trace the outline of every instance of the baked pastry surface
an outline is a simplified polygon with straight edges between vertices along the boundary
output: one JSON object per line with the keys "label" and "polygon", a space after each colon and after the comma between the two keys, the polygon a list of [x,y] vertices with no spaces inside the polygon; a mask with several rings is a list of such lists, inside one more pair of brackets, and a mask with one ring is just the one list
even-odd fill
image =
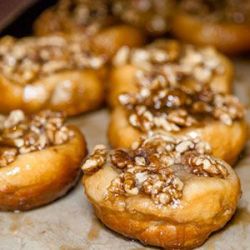
{"label": "baked pastry surface", "polygon": [[93,1],[89,0],[61,0],[54,6],[44,11],[36,21],[34,25],[34,31],[36,35],[42,36],[55,33],[72,34],[80,33],[85,35],[84,39],[89,41],[92,49],[98,52],[104,53],[109,56],[112,56],[120,47],[125,45],[130,46],[139,46],[143,44],[145,40],[144,32],[133,26],[119,22],[111,13],[111,7],[109,1],[97,0]]}
{"label": "baked pastry surface", "polygon": [[70,115],[74,115],[98,108],[102,104],[104,96],[104,83],[106,75],[105,62],[105,58],[90,51],[88,45],[80,35],[70,36],[64,36],[55,35],[38,38],[32,37],[17,39],[10,37],[5,37],[0,40],[0,89],[1,93],[0,108],[0,113],[8,113],[12,110],[17,109],[21,109],[28,113],[34,113],[44,109],[50,109],[56,111],[63,111]]}
{"label": "baked pastry surface", "polygon": [[41,206],[51,202],[67,193],[76,183],[80,175],[80,165],[87,152],[85,140],[79,129],[71,125],[65,125],[62,114],[49,111],[44,111],[29,117],[24,115],[22,111],[17,110],[11,112],[8,117],[1,117],[0,126],[0,210],[27,210]]}
{"label": "baked pastry surface", "polygon": [[200,45],[211,45],[223,52],[230,54],[237,54],[250,50],[250,30],[249,26],[250,22],[250,1],[235,1],[231,0],[223,1],[218,1],[184,0],[180,2],[179,11],[173,16],[172,25],[172,31],[175,36],[187,42]]}
{"label": "baked pastry surface", "polygon": [[130,92],[132,93],[138,91],[138,82],[143,81],[151,81],[158,76],[171,83],[171,85],[183,85],[200,87],[208,83],[214,91],[222,93],[230,93],[232,88],[232,84],[234,72],[232,63],[224,55],[209,47],[199,47],[181,43],[175,40],[163,40],[158,40],[142,48],[132,49],[125,47],[119,50],[113,60],[113,66],[110,73],[109,82],[108,101],[111,107],[118,105],[118,96],[124,92]]}
{"label": "baked pastry surface", "polygon": [[140,240],[143,244],[158,246],[169,249],[193,248],[202,244],[211,233],[223,227],[232,216],[235,211],[240,194],[240,184],[237,176],[230,166],[224,162],[213,157],[209,153],[208,145],[198,140],[187,138],[178,139],[166,136],[158,135],[144,139],[133,145],[133,150],[118,149],[109,151],[103,146],[97,146],[91,156],[87,159],[82,168],[85,174],[83,180],[86,195],[93,206],[97,217],[109,228],[128,237]]}

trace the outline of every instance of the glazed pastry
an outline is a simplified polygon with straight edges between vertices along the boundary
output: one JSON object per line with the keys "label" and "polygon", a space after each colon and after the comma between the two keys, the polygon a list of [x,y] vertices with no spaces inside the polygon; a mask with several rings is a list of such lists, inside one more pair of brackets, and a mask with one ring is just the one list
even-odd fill
{"label": "glazed pastry", "polygon": [[144,244],[158,246],[167,249],[190,249],[200,245],[206,240],[211,233],[220,229],[227,223],[235,212],[240,195],[240,183],[238,177],[229,165],[223,161],[211,156],[208,144],[197,139],[185,138],[176,138],[160,135],[144,139],[133,145],[133,149],[118,149],[109,151],[102,145],[97,146],[91,156],[87,159],[82,168],[85,174],[83,180],[86,195],[93,206],[97,217],[109,228],[127,237],[139,240]]}
{"label": "glazed pastry", "polygon": [[118,103],[118,95],[124,92],[130,92],[130,93],[138,91],[138,81],[141,81],[142,76],[153,79],[154,77],[159,76],[174,85],[195,85],[196,88],[200,88],[204,85],[209,83],[213,90],[217,92],[229,93],[231,92],[233,77],[233,66],[229,60],[215,50],[209,47],[197,47],[179,42],[174,40],[157,40],[151,44],[142,48],[135,49],[131,49],[124,47],[118,51],[116,55],[113,59],[113,67],[110,74],[109,81],[108,101],[111,106],[116,106]]}
{"label": "glazed pastry", "polygon": [[25,116],[21,110],[11,111],[8,117],[0,116],[0,210],[27,210],[47,204],[62,196],[74,186],[79,178],[81,170],[81,163],[87,152],[85,140],[80,131],[74,126],[64,124],[64,118],[62,114],[49,111],[43,111],[31,116]]}
{"label": "glazed pastry", "polygon": [[175,0],[142,0],[138,1],[134,0],[112,0],[112,7],[114,14],[125,22],[140,28],[146,31],[149,35],[154,36],[158,36],[163,34],[169,31],[171,27],[171,18],[174,12],[175,6]]}
{"label": "glazed pastry", "polygon": [[53,33],[81,33],[85,35],[85,40],[89,40],[93,49],[110,56],[123,45],[134,46],[139,46],[143,44],[145,39],[142,31],[132,26],[120,23],[111,15],[111,11],[109,1],[105,0],[97,0],[93,1],[89,0],[60,0],[58,4],[44,11],[34,24],[34,31],[36,35],[47,35]]}
{"label": "glazed pastry", "polygon": [[188,134],[197,135],[210,144],[214,155],[232,164],[236,161],[247,140],[247,125],[244,119],[245,109],[236,97],[226,94],[218,94],[211,90],[209,86],[204,85],[202,89],[195,89],[180,85],[176,87],[174,87],[159,76],[152,81],[148,79],[148,81],[144,78],[140,82],[141,86],[139,92],[134,94],[126,93],[119,96],[121,107],[117,107],[112,113],[109,128],[109,141],[113,147],[128,147],[142,135],[151,134],[162,130],[164,134],[178,135]]}
{"label": "glazed pastry", "polygon": [[15,109],[21,109],[28,113],[34,113],[44,109],[50,109],[56,111],[63,111],[70,115],[75,115],[95,109],[101,106],[104,96],[104,83],[106,72],[104,65],[105,61],[104,57],[92,53],[80,35],[75,36],[50,36],[38,38],[31,37],[20,39],[15,39],[11,37],[5,37],[0,40],[0,90],[1,94],[0,103],[0,113],[7,113]]}
{"label": "glazed pastry", "polygon": [[173,18],[172,25],[172,31],[175,36],[185,41],[200,45],[212,45],[224,52],[230,54],[236,54],[250,50],[250,0],[241,0],[237,1],[231,0],[223,0],[219,1],[211,0],[183,0],[180,1],[178,10]]}

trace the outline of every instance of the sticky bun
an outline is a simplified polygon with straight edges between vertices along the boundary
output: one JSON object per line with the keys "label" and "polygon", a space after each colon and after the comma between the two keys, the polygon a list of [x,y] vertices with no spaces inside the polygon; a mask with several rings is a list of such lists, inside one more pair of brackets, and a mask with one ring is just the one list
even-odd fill
{"label": "sticky bun", "polygon": [[48,110],[29,116],[25,115],[21,110],[16,110],[11,112],[8,116],[0,116],[0,209],[13,211],[18,210],[27,210],[41,206],[51,202],[67,193],[76,183],[80,176],[82,159],[86,156],[87,152],[85,140],[79,129],[71,125],[65,125],[64,117],[62,113],[48,111]]}
{"label": "sticky bun", "polygon": [[172,21],[172,31],[175,36],[185,41],[199,45],[211,45],[228,54],[238,54],[250,50],[250,0],[241,0],[237,1],[233,0],[224,0],[220,1],[212,0],[181,0]]}
{"label": "sticky bun", "polygon": [[98,108],[102,104],[104,97],[104,87],[106,75],[105,61],[105,57],[91,52],[91,51],[80,35],[74,36],[63,36],[55,35],[37,38],[33,37],[18,39],[11,37],[5,37],[0,40],[0,90],[1,94],[0,105],[0,112],[6,114],[15,109],[21,109],[28,113],[34,113],[44,109],[50,109],[56,111],[63,111],[70,115],[75,115]]}
{"label": "sticky bun", "polygon": [[121,106],[119,106],[112,111],[109,129],[109,141],[113,147],[128,147],[142,135],[153,134],[159,131],[164,133],[176,136],[187,134],[197,135],[207,142],[211,144],[213,154],[217,157],[222,159],[232,164],[236,161],[247,140],[247,125],[244,118],[245,114],[245,109],[238,99],[238,98],[232,95],[215,93],[208,85],[204,85],[201,89],[187,88],[185,85],[171,86],[171,84],[160,77],[155,78],[152,82],[145,80],[143,75],[143,79],[140,83],[140,90],[136,93],[124,93],[119,96]]}
{"label": "sticky bun", "polygon": [[235,212],[240,195],[240,183],[236,174],[230,166],[223,161],[211,156],[208,144],[197,139],[193,139],[189,137],[179,138],[163,135],[155,135],[140,140],[129,149],[121,149],[107,150],[103,145],[98,145],[90,156],[85,162],[82,168],[85,174],[83,180],[86,195],[93,206],[97,217],[109,228],[127,237],[139,240],[144,244],[158,246],[167,249],[189,249],[199,246],[208,238],[211,233],[220,229],[227,223]]}

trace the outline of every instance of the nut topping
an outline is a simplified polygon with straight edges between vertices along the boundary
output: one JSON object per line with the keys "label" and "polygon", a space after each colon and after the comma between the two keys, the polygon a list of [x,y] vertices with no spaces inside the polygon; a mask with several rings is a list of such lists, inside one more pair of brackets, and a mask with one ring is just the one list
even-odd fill
{"label": "nut topping", "polygon": [[140,82],[149,82],[157,76],[159,76],[174,86],[181,82],[194,82],[196,88],[198,88],[202,85],[210,83],[214,76],[222,75],[224,72],[224,68],[220,58],[218,52],[212,48],[208,47],[197,47],[186,44],[182,44],[174,40],[159,40],[143,48],[134,48],[122,47],[117,53],[113,59],[113,64],[116,66],[121,66],[127,64],[132,64],[141,72],[137,74],[137,80]]}
{"label": "nut topping", "polygon": [[60,113],[53,112],[49,111],[43,111],[35,115],[30,116],[26,116],[23,112],[19,110],[15,110],[10,113],[8,117],[4,117],[4,119],[0,120],[0,166],[3,167],[10,163],[14,161],[17,155],[29,153],[35,151],[42,150],[48,147],[63,144],[74,136],[74,132],[68,129],[64,124],[64,116]]}
{"label": "nut topping", "polygon": [[[159,80],[154,80],[151,85],[140,85],[138,93],[125,93],[120,95],[119,100],[128,113],[128,122],[134,127],[144,132],[149,132],[153,130],[161,129],[167,131],[178,131],[186,127],[196,126],[200,124],[207,118],[218,120],[229,126],[232,125],[233,121],[243,119],[245,112],[244,108],[237,98],[231,95],[214,93],[209,86],[205,85],[199,90],[184,87],[183,85],[173,87],[167,82],[164,83]],[[147,96],[143,93],[147,90]]]}
{"label": "nut topping", "polygon": [[90,53],[90,51],[84,37],[78,34],[77,36],[70,36],[69,38],[65,38],[62,36],[55,36],[57,35],[37,38],[27,38],[17,40],[11,37],[5,37],[0,40],[0,71],[5,77],[16,83],[24,85],[29,83],[32,84],[35,80],[41,76],[46,76],[52,73],[59,72],[63,70],[90,68],[97,69],[101,67],[104,63],[104,58]]}
{"label": "nut topping", "polygon": [[99,169],[105,164],[106,160],[105,158],[106,158],[107,151],[104,145],[97,145],[94,149],[93,153],[89,156],[85,162],[82,167],[82,169],[85,173],[89,174],[98,170]]}
{"label": "nut topping", "polygon": [[86,161],[82,168],[86,174],[92,174],[108,164],[118,171],[118,176],[112,182],[108,189],[108,196],[121,196],[128,197],[138,195],[144,195],[150,197],[155,204],[166,205],[177,205],[182,197],[185,184],[185,177],[182,172],[187,176],[194,176],[225,178],[229,175],[224,162],[213,158],[210,154],[210,149],[209,145],[198,138],[184,137],[176,138],[160,134],[157,134],[150,137],[141,138],[133,148],[128,150],[123,149],[119,149],[108,151],[102,147],[101,151],[95,149],[94,151]]}
{"label": "nut topping", "polygon": [[196,126],[201,123],[203,117],[219,120],[227,125],[232,125],[233,121],[243,118],[245,111],[237,98],[230,95],[216,93],[211,89],[210,84],[213,77],[224,73],[224,69],[220,58],[217,52],[211,48],[207,47],[199,48],[189,45],[184,45],[174,41],[159,41],[147,46],[143,49],[131,49],[124,47],[119,51],[114,59],[114,64],[120,65],[127,64],[131,64],[137,67],[136,79],[138,88],[137,93],[124,93],[118,96],[119,101],[127,110],[129,115],[128,120],[131,125],[145,132],[161,129],[168,131],[178,131],[186,127]]}
{"label": "nut topping", "polygon": [[222,162],[218,160],[213,158],[206,155],[191,155],[188,160],[190,165],[192,166],[192,172],[197,175],[200,176],[213,176],[223,178],[228,175],[227,169],[222,167],[221,163]]}
{"label": "nut topping", "polygon": [[8,164],[14,161],[18,153],[17,149],[13,148],[0,148],[0,168],[8,166]]}

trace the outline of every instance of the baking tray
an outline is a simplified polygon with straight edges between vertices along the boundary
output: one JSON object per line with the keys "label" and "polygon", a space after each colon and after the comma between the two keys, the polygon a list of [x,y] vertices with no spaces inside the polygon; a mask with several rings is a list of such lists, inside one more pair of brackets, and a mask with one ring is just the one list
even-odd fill
{"label": "baking tray", "polygon": [[[154,249],[142,246],[139,242],[127,239],[111,231],[101,224],[95,217],[91,207],[83,193],[83,189],[81,183],[77,183],[79,184],[67,195],[51,204],[31,211],[15,213],[3,212],[0,213],[0,250],[11,250],[15,249],[26,250],[80,250],[84,249],[97,250],[109,249],[116,250],[131,250]],[[250,143],[243,153],[235,169],[240,177],[243,191],[237,212],[230,222],[221,231],[214,233],[204,245],[197,249],[204,250],[245,250],[250,249]],[[109,118],[109,113],[105,108],[98,111],[71,119],[70,121],[79,127],[86,137],[90,151],[97,144],[108,144],[106,135]],[[248,121],[250,121],[250,114],[249,110],[250,104],[250,60],[246,58],[234,58],[233,61],[236,67],[235,92],[248,109]],[[37,14],[52,1],[47,1],[45,5],[34,6],[17,18],[17,20],[4,30],[1,34],[12,34],[17,36],[21,35],[18,23],[31,23],[30,18],[35,16],[29,13]],[[22,34],[27,34],[31,31],[31,27],[27,26]]]}

